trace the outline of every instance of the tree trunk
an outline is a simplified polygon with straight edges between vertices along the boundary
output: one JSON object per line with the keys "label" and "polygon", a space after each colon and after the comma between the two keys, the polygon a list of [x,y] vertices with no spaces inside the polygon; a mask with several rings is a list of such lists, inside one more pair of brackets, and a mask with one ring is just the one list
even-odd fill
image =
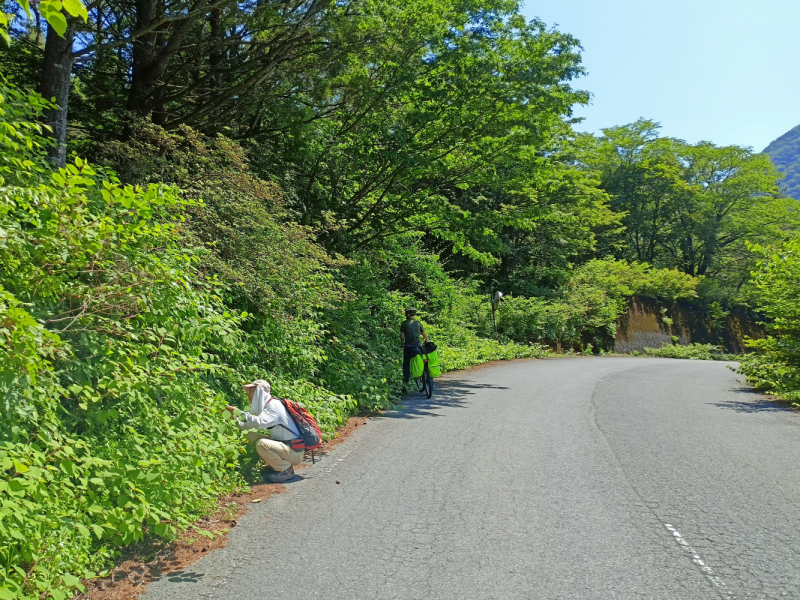
{"label": "tree trunk", "polygon": [[47,158],[56,167],[64,167],[66,163],[66,145],[68,102],[73,60],[72,49],[75,27],[74,21],[68,18],[68,25],[64,37],[59,36],[52,26],[48,26],[47,32],[40,87],[40,92],[47,100],[54,99],[57,108],[45,112],[44,121],[51,129],[50,135],[55,143],[48,149]]}
{"label": "tree trunk", "polygon": [[221,14],[219,9],[215,9],[211,11],[209,21],[212,43],[215,44],[211,47],[214,48],[210,54],[209,59],[210,68],[212,73],[217,72],[213,77],[211,84],[214,87],[222,87],[222,74],[218,73],[219,68],[223,61],[223,52],[218,45],[224,39],[224,29],[222,23]]}
{"label": "tree trunk", "polygon": [[[132,77],[127,106],[128,110],[143,118],[151,118],[156,104],[156,90],[160,74],[160,65],[157,59],[160,49],[159,31],[152,30],[135,38],[132,51]],[[159,0],[136,0],[136,32],[150,28],[159,19],[163,17],[163,3]]]}
{"label": "tree trunk", "polygon": [[195,0],[194,5],[184,14],[183,18],[171,24],[165,23],[157,24],[164,19],[167,9],[164,0],[136,0],[137,21],[132,56],[132,77],[127,106],[128,110],[159,125],[165,125],[167,118],[165,107],[165,87],[164,74],[170,62],[183,46],[186,37],[198,20],[204,17],[208,0]]}

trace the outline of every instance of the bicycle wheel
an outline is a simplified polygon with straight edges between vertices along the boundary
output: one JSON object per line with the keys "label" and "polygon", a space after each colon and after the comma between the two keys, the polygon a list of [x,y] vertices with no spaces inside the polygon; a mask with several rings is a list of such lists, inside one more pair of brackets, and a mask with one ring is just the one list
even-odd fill
{"label": "bicycle wheel", "polygon": [[423,392],[425,391],[424,376],[424,372],[422,376],[414,378],[413,377],[414,384],[417,392]]}
{"label": "bicycle wheel", "polygon": [[422,378],[423,378],[424,391],[426,398],[430,399],[432,397],[433,389],[433,379],[431,376],[426,363]]}

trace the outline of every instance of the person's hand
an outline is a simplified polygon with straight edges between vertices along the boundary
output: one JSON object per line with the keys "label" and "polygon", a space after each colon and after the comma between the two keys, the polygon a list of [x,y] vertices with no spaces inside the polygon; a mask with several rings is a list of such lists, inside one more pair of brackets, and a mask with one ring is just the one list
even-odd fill
{"label": "person's hand", "polygon": [[237,410],[236,407],[229,405],[227,405],[225,409],[231,413],[231,417],[233,420],[235,411]]}

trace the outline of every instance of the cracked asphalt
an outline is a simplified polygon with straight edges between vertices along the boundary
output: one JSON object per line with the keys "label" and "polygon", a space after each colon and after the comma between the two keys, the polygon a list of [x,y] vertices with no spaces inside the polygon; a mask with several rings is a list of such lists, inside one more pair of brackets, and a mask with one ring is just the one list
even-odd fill
{"label": "cracked asphalt", "polygon": [[288,484],[289,491],[254,506],[230,533],[230,544],[184,569],[149,585],[145,600],[233,599],[507,599],[751,599],[800,598],[800,414],[749,390],[725,363],[642,358],[582,357],[505,362],[443,376],[432,400],[410,396],[402,409],[370,420],[316,466],[299,471],[303,478]]}

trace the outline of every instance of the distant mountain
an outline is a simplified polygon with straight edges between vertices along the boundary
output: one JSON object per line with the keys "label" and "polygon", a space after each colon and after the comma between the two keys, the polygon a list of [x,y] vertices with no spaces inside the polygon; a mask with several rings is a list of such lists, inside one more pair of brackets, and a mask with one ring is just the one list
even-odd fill
{"label": "distant mountain", "polygon": [[779,170],[785,174],[785,178],[780,182],[781,188],[786,188],[786,193],[793,198],[800,200],[800,124],[772,142],[765,148],[764,153],[768,154]]}

